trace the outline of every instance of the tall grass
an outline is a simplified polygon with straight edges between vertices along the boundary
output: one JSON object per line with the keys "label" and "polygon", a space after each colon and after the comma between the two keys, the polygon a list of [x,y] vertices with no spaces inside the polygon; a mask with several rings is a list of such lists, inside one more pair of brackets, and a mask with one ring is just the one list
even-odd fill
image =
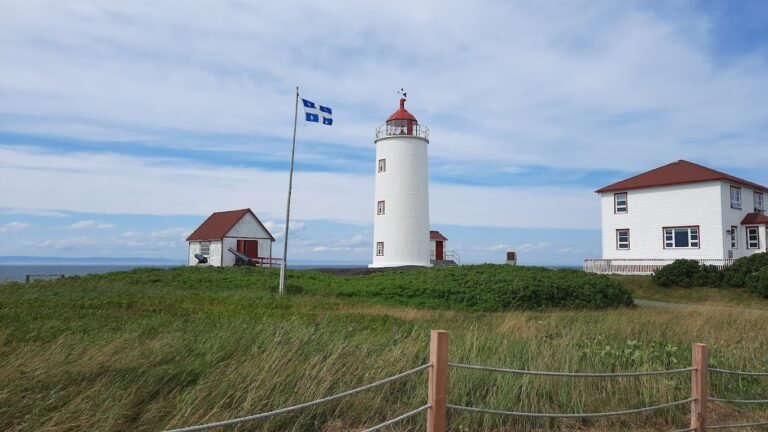
{"label": "tall grass", "polygon": [[[654,370],[689,366],[691,342],[709,343],[713,366],[735,369],[766,370],[768,335],[762,329],[768,314],[763,311],[637,308],[486,313],[461,310],[430,310],[381,304],[381,299],[331,297],[310,293],[275,296],[276,274],[257,270],[227,269],[205,284],[190,284],[183,274],[172,280],[162,271],[143,271],[22,284],[0,284],[0,430],[95,431],[157,430],[233,418],[312,400],[384,378],[427,362],[429,329],[440,328],[450,331],[450,357],[452,362],[537,370],[572,371]],[[610,379],[581,379],[520,376],[454,369],[450,370],[449,403],[498,409],[543,412],[584,412],[617,410],[657,404],[689,397],[690,375]],[[357,431],[425,404],[426,373],[313,409],[228,429],[242,431]],[[686,406],[641,415],[593,420],[533,420],[451,412],[449,422],[453,431],[570,430],[665,430],[685,424]],[[768,389],[761,381],[719,377],[712,380],[713,393],[724,398],[765,398]],[[395,431],[418,430],[425,420],[418,416],[390,429]],[[724,411],[721,416],[760,417],[762,406],[744,412]],[[289,282],[315,278],[327,282],[326,275],[289,273]],[[189,268],[190,277],[208,277]]]}

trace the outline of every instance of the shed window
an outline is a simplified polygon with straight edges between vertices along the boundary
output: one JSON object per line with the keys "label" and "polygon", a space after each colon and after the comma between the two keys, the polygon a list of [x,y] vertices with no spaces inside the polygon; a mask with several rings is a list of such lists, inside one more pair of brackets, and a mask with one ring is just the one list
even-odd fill
{"label": "shed window", "polygon": [[385,201],[383,200],[377,202],[377,215],[384,215],[385,213]]}
{"label": "shed window", "polygon": [[202,256],[209,257],[210,255],[210,242],[201,242],[200,245],[200,253]]}
{"label": "shed window", "polygon": [[614,194],[615,213],[628,213],[627,194],[626,192],[624,193],[618,193]]}
{"label": "shed window", "polygon": [[760,247],[759,231],[759,227],[754,226],[754,227],[746,227],[747,243],[747,249],[759,249]]}
{"label": "shed window", "polygon": [[731,208],[738,209],[742,209],[741,188],[734,186],[730,186],[730,194]]}
{"label": "shed window", "polygon": [[383,256],[384,254],[384,242],[377,242],[376,245],[376,255],[379,256]]}
{"label": "shed window", "polygon": [[754,192],[754,211],[762,213],[764,210],[764,206],[763,193],[761,192]]}
{"label": "shed window", "polygon": [[629,235],[630,231],[629,229],[617,229],[616,232],[617,249],[622,250],[630,250],[630,239]]}
{"label": "shed window", "polygon": [[379,159],[378,162],[378,170],[376,170],[380,173],[386,172],[386,159]]}
{"label": "shed window", "polygon": [[666,249],[677,248],[699,248],[700,243],[699,234],[699,226],[691,226],[689,227],[684,227],[664,228],[664,246]]}

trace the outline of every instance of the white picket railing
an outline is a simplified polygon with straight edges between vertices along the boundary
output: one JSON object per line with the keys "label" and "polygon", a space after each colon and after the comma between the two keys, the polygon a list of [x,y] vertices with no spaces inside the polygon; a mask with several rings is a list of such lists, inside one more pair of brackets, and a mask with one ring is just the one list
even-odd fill
{"label": "white picket railing", "polygon": [[[583,265],[583,270],[586,272],[602,274],[625,274],[646,275],[651,274],[664,266],[672,263],[676,259],[585,259]],[[697,259],[698,263],[715,266],[721,270],[731,265],[736,259]]]}

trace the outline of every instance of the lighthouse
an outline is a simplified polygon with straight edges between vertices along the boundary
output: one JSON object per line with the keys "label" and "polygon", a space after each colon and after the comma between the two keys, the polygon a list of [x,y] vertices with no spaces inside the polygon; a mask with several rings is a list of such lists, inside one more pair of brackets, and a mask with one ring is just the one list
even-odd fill
{"label": "lighthouse", "polygon": [[376,131],[375,199],[374,209],[373,259],[369,267],[422,266],[430,266],[430,244],[427,143],[429,143],[427,127],[418,123],[417,119],[404,108],[406,100],[404,96],[400,101],[400,107]]}

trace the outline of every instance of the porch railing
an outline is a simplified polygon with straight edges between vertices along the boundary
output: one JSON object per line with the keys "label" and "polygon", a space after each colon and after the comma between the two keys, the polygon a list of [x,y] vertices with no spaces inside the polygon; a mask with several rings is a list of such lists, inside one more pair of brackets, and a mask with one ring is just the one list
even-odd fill
{"label": "porch railing", "polygon": [[[627,274],[648,275],[667,265],[672,263],[677,259],[585,259],[583,265],[583,270],[586,272],[602,274]],[[701,264],[714,266],[721,270],[731,265],[736,259],[696,259]]]}

